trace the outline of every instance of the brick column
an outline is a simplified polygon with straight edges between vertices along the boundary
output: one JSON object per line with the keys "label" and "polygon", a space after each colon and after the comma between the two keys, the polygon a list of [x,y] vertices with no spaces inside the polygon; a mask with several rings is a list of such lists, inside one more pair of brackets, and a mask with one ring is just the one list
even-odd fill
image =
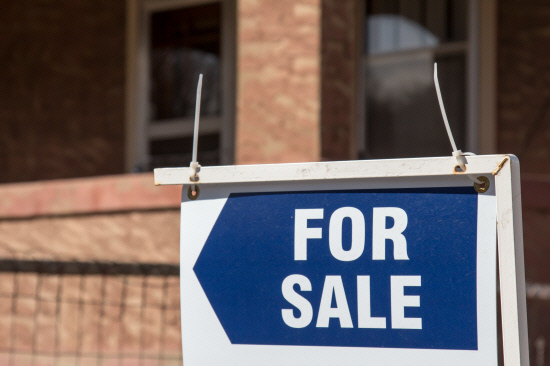
{"label": "brick column", "polygon": [[359,63],[361,55],[360,40],[360,22],[364,21],[362,5],[357,1],[322,0],[321,80],[321,152],[322,160],[343,160],[356,159],[358,154],[357,143],[357,95],[360,85],[359,74]]}
{"label": "brick column", "polygon": [[320,32],[321,0],[239,0],[237,12],[237,42],[238,46],[237,67],[236,164],[314,161],[320,160]]}
{"label": "brick column", "polygon": [[550,3],[543,1],[528,1],[520,4],[511,0],[498,2],[498,107],[498,151],[516,154],[520,160],[522,174],[527,173],[550,175],[550,165],[547,161],[550,157],[550,90],[548,86],[550,82],[550,50],[547,46],[550,42],[549,24],[550,18]]}

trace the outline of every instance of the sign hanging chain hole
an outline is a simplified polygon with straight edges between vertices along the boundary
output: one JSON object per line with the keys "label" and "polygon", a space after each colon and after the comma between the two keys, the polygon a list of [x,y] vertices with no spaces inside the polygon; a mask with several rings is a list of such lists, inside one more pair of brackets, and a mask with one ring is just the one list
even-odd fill
{"label": "sign hanging chain hole", "polygon": [[[453,150],[452,155],[456,158],[461,171],[459,171],[455,166],[455,172],[466,172],[467,168],[466,167],[467,162],[465,156],[468,155],[476,155],[472,153],[465,153],[457,149],[456,145],[448,120],[443,101],[439,84],[438,77],[437,66],[437,62],[434,62],[434,82],[441,112],[447,133]],[[477,178],[467,175],[474,183],[479,184],[483,183]]]}
{"label": "sign hanging chain hole", "polygon": [[487,192],[490,186],[490,182],[488,178],[484,176],[480,176],[476,178],[482,183],[474,183],[474,187],[477,192],[479,193],[483,193]]}
{"label": "sign hanging chain hole", "polygon": [[200,189],[198,185],[194,184],[195,185],[190,185],[188,188],[187,195],[190,200],[195,200],[199,197],[200,193]]}

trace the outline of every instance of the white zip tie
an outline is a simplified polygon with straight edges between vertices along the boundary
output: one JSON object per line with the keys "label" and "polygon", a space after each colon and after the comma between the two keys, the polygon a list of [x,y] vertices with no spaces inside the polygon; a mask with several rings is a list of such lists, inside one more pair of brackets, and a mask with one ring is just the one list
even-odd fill
{"label": "white zip tie", "polygon": [[190,164],[191,173],[190,178],[191,181],[195,182],[199,180],[198,173],[200,170],[200,165],[197,161],[198,137],[199,128],[200,112],[201,93],[202,87],[202,83],[203,75],[200,73],[197,87],[196,102],[195,116],[194,123],[193,148],[192,155],[192,160]]}
{"label": "white zip tie", "polygon": [[[463,172],[466,172],[466,164],[467,162],[465,156],[470,155],[476,155],[473,153],[467,152],[465,153],[457,149],[448,120],[443,101],[441,93],[438,79],[437,66],[437,62],[434,62],[434,82],[441,112],[447,133],[453,150],[452,155],[456,158],[459,165]],[[478,184],[482,184],[482,182],[476,178],[469,175],[467,175],[471,180]]]}

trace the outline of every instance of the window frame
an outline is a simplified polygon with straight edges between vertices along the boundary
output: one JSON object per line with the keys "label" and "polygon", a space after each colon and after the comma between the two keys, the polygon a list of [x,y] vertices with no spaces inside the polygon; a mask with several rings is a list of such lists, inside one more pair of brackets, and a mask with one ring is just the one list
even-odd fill
{"label": "window frame", "polygon": [[188,7],[205,4],[220,3],[221,7],[221,79],[221,101],[222,109],[220,117],[214,116],[201,116],[200,135],[218,132],[220,137],[219,162],[224,165],[233,163],[234,153],[235,94],[236,46],[236,0],[127,0],[127,31],[126,114],[126,153],[125,166],[127,172],[148,171],[150,163],[149,142],[154,139],[189,137],[193,135],[194,123],[193,118],[178,118],[161,120],[151,123],[149,94],[150,86],[150,15],[155,12]]}
{"label": "window frame", "polygon": [[[465,130],[465,146],[457,146],[461,150],[479,153],[496,153],[496,6],[496,0],[467,0],[467,9],[466,40],[446,43],[432,47],[427,47],[368,56],[364,48],[366,33],[365,24],[366,0],[357,0],[359,4],[358,9],[356,46],[360,49],[356,72],[359,80],[357,92],[357,107],[356,111],[357,119],[357,153],[359,157],[367,151],[367,135],[366,84],[365,66],[368,58],[396,57],[400,54],[410,54],[417,52],[433,51],[435,54],[464,53],[466,65],[465,96],[466,111]],[[449,144],[449,155],[453,151]]]}

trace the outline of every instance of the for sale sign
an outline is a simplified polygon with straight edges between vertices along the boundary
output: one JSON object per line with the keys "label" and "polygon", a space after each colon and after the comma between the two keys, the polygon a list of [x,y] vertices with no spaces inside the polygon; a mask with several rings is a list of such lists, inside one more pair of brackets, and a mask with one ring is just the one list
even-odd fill
{"label": "for sale sign", "polygon": [[[225,167],[203,169],[198,196],[188,195],[186,185],[182,201],[181,244],[182,326],[184,362],[188,365],[335,365],[442,365],[497,365],[496,265],[497,199],[493,173],[482,175],[487,185],[479,190],[465,174],[428,174],[446,169],[451,158],[397,160],[380,167],[374,162],[321,163],[272,166],[267,166]],[[350,164],[345,170],[339,164]]]}

